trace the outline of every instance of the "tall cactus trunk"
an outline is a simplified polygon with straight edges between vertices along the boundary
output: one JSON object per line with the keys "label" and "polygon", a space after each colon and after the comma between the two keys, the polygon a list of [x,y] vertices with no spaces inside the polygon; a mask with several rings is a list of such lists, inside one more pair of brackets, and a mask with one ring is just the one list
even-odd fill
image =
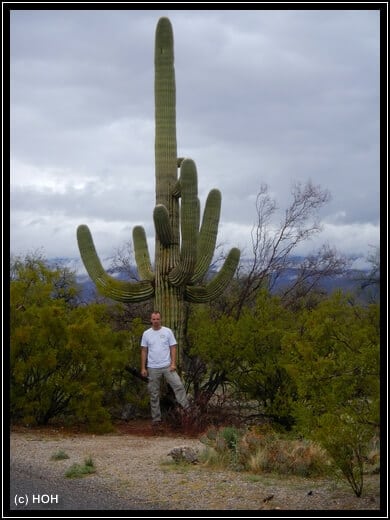
{"label": "tall cactus trunk", "polygon": [[[205,303],[217,298],[225,289],[233,276],[239,262],[240,252],[237,248],[232,248],[218,274],[210,281],[204,282],[214,253],[220,215],[221,193],[215,189],[210,191],[206,201],[202,223],[200,226],[200,206],[197,190],[198,181],[195,163],[190,159],[178,160],[177,155],[176,128],[176,103],[173,40],[173,32],[169,19],[161,18],[157,24],[155,44],[155,158],[156,204],[153,214],[156,233],[155,244],[155,265],[153,270],[149,255],[145,229],[137,225],[133,230],[134,252],[138,270],[141,280],[137,282],[119,280],[106,273],[98,257],[89,228],[81,224],[76,231],[81,256],[87,271],[101,293],[114,300],[127,303],[144,301],[154,298],[154,309],[161,312],[164,324],[174,331],[178,344],[178,364],[179,368],[184,337],[185,303]],[[177,171],[180,165],[180,179]]]}
{"label": "tall cactus trunk", "polygon": [[154,86],[155,98],[155,167],[156,189],[156,205],[163,205],[168,211],[172,235],[170,247],[163,246],[157,233],[155,240],[155,293],[154,302],[155,308],[161,311],[163,322],[175,332],[178,345],[182,345],[183,334],[182,327],[183,299],[182,288],[171,285],[168,278],[169,273],[179,261],[180,252],[179,213],[179,199],[172,195],[178,180],[177,173],[176,106],[173,35],[171,24],[166,18],[160,18],[156,30],[154,63],[155,67],[155,82]]}

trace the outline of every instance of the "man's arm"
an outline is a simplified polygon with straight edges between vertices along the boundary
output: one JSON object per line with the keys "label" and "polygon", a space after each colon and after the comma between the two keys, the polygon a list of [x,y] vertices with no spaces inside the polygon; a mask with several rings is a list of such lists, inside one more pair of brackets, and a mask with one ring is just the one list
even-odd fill
{"label": "man's arm", "polygon": [[147,377],[148,373],[147,368],[147,358],[148,348],[146,347],[141,347],[141,375],[145,377]]}
{"label": "man's arm", "polygon": [[169,370],[172,371],[176,370],[176,365],[177,349],[177,345],[173,345],[171,346],[170,347],[170,353],[171,361],[170,365]]}

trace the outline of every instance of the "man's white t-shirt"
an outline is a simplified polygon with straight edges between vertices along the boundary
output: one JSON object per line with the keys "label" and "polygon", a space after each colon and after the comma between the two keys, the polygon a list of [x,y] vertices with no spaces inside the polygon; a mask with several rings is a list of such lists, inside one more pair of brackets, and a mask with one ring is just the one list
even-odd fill
{"label": "man's white t-shirt", "polygon": [[143,333],[141,341],[141,347],[147,347],[148,349],[147,368],[161,368],[169,366],[171,362],[170,347],[177,344],[177,343],[172,330],[167,327],[162,326],[160,329],[156,330],[150,328]]}

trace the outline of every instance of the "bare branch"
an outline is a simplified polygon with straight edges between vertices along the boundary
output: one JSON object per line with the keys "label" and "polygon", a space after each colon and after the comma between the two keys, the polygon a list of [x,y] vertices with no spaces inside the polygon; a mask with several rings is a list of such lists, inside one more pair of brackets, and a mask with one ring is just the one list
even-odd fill
{"label": "bare branch", "polygon": [[135,264],[134,252],[131,240],[127,241],[121,246],[117,248],[112,259],[108,272],[119,272],[124,273],[129,280],[139,281],[139,278]]}
{"label": "bare branch", "polygon": [[[249,302],[261,287],[272,288],[278,278],[292,263],[292,254],[299,244],[309,239],[321,230],[318,218],[318,211],[330,198],[329,192],[309,182],[305,184],[297,183],[292,187],[292,202],[285,212],[280,224],[275,228],[271,224],[277,209],[276,203],[269,195],[267,185],[262,184],[256,199],[256,211],[257,217],[251,233],[252,243],[252,259],[250,265],[245,270],[241,264],[240,270],[243,282],[242,287],[235,310],[238,317],[244,304]],[[315,271],[319,277],[338,265],[341,267],[342,261],[335,259],[336,254],[331,255],[323,250],[321,255],[316,257],[318,262],[320,256],[323,266],[320,270],[317,264]],[[307,277],[310,269],[310,259],[307,266],[302,266],[301,275],[301,282]],[[326,258],[334,258],[325,270]],[[315,265],[314,256],[311,261]]]}

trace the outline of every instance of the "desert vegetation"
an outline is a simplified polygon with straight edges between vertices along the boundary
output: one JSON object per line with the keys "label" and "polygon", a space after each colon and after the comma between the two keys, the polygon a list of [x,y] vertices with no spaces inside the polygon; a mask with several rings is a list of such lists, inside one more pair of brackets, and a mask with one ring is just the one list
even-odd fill
{"label": "desert vegetation", "polygon": [[[363,476],[369,460],[379,463],[380,391],[379,351],[380,337],[380,304],[337,291],[329,295],[312,289],[291,303],[290,299],[262,287],[237,316],[234,301],[247,280],[238,276],[230,289],[216,302],[187,308],[185,362],[182,372],[192,403],[189,415],[179,414],[167,389],[162,389],[164,413],[167,422],[179,431],[212,437],[212,429],[227,428],[222,440],[208,446],[211,460],[220,444],[227,443],[224,455],[235,453],[236,463],[254,472],[278,465],[267,450],[279,453],[279,463],[290,471],[306,471],[303,462],[297,463],[296,455],[282,456],[282,452],[311,457],[315,446],[326,453],[327,460],[338,467],[358,496],[363,490]],[[12,424],[35,425],[77,425],[86,431],[101,433],[112,431],[119,420],[148,417],[149,405],[145,382],[136,375],[139,362],[139,339],[148,322],[149,307],[114,303],[97,295],[95,301],[81,302],[75,274],[60,266],[52,267],[39,253],[12,259],[10,275],[10,416]],[[277,439],[271,432],[283,433],[289,437]],[[327,467],[322,458],[312,467]],[[267,435],[259,434],[261,428],[270,428]],[[267,449],[259,449],[266,438]],[[244,435],[241,428],[249,428]]]}

